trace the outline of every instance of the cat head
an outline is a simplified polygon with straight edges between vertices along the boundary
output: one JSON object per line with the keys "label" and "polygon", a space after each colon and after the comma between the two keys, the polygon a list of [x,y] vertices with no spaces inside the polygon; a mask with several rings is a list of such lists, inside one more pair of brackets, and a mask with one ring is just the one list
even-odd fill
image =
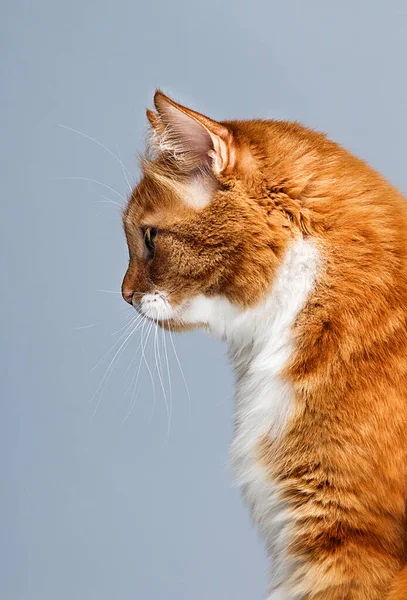
{"label": "cat head", "polygon": [[[178,104],[157,90],[154,99],[156,111],[146,111],[151,131],[146,153],[142,160],[142,179],[135,188],[124,212],[123,220],[129,251],[129,264],[122,286],[123,297],[145,316],[164,326],[180,329],[203,325],[211,327],[219,314],[226,309],[238,312],[254,306],[267,294],[290,238],[307,227],[307,219],[295,197],[307,182],[290,180],[282,175],[287,166],[271,158],[276,155],[269,132],[274,122],[258,121],[238,121],[218,122]],[[285,143],[281,135],[274,139],[274,144]]]}

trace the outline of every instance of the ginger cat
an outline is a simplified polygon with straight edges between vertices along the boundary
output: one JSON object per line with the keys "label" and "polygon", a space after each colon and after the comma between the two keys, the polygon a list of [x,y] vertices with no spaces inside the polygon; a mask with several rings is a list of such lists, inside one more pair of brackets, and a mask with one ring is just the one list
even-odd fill
{"label": "ginger cat", "polygon": [[123,215],[130,258],[122,289],[124,298],[147,318],[178,331],[201,326],[227,343],[236,378],[235,432],[231,457],[244,497],[263,536],[272,567],[269,597],[301,600],[407,600],[406,512],[407,484],[407,203],[404,197],[378,173],[325,136],[295,123],[259,120],[218,122],[178,104],[157,90],[154,100],[156,112],[147,111],[152,133],[148,151],[142,162],[143,177],[133,192]]}

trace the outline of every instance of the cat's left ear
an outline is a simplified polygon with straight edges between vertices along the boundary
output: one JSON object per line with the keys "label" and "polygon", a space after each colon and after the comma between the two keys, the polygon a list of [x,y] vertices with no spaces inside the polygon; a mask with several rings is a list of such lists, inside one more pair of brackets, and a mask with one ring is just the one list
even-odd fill
{"label": "cat's left ear", "polygon": [[220,174],[228,169],[232,168],[235,162],[235,142],[232,134],[227,127],[195,111],[181,105],[164,95],[161,91],[156,91],[154,98],[154,103],[158,114],[149,111],[148,118],[156,133],[163,138],[163,147],[169,150],[172,148],[175,156],[179,155],[186,159],[192,168],[200,166],[210,165],[216,174]]}

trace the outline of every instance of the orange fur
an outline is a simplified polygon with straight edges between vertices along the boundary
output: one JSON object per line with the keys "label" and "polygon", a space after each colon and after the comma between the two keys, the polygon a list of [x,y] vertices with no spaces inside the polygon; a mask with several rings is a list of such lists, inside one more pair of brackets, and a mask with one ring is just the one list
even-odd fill
{"label": "orange fur", "polygon": [[[272,286],[277,269],[291,240],[298,234],[314,240],[321,252],[323,267],[314,291],[296,321],[293,332],[296,348],[284,375],[295,390],[295,411],[280,438],[258,440],[258,461],[278,484],[283,498],[295,516],[288,549],[297,566],[291,583],[303,600],[407,600],[407,568],[395,579],[406,563],[407,447],[407,204],[405,198],[377,172],[326,137],[295,123],[272,121],[229,121],[217,123],[173,102],[158,92],[156,98],[157,114],[149,112],[149,121],[161,134],[171,123],[164,107],[180,110],[211,133],[211,160],[201,166],[199,176],[213,179],[216,187],[208,204],[199,210],[184,201],[191,177],[196,176],[198,154],[174,156],[168,147],[143,161],[143,179],[134,191],[123,217],[131,261],[122,288],[143,293],[155,289],[166,290],[174,306],[199,294],[222,296],[242,307],[254,307]],[[158,226],[156,250],[153,260],[143,257],[142,227]],[[176,321],[162,325],[183,329]]]}
{"label": "orange fur", "polygon": [[405,600],[407,597],[407,567],[405,567],[401,573],[397,576],[392,586],[390,594],[388,597],[388,600]]}

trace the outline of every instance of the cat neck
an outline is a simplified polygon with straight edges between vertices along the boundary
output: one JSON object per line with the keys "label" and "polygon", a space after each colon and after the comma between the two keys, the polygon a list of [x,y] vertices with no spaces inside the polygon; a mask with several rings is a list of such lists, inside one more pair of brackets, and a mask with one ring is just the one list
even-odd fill
{"label": "cat neck", "polygon": [[253,450],[262,435],[277,437],[283,432],[294,405],[294,392],[289,382],[282,377],[282,372],[290,359],[293,351],[293,342],[292,329],[298,315],[304,306],[315,284],[320,259],[318,250],[314,243],[298,237],[289,247],[277,274],[271,291],[265,300],[255,308],[231,316],[223,325],[223,334],[228,344],[229,355],[234,366],[236,379],[235,402],[235,434],[232,446],[232,457],[236,472],[237,483],[253,491],[256,487],[250,479],[252,473],[256,472],[252,467]]}
{"label": "cat neck", "polygon": [[298,236],[288,248],[277,273],[271,290],[262,302],[253,308],[242,310],[236,308],[226,301],[218,305],[211,327],[213,333],[227,341],[229,355],[238,373],[242,370],[247,371],[280,371],[288,358],[287,352],[291,351],[292,327],[314,286],[320,258],[318,250],[314,242]]}

